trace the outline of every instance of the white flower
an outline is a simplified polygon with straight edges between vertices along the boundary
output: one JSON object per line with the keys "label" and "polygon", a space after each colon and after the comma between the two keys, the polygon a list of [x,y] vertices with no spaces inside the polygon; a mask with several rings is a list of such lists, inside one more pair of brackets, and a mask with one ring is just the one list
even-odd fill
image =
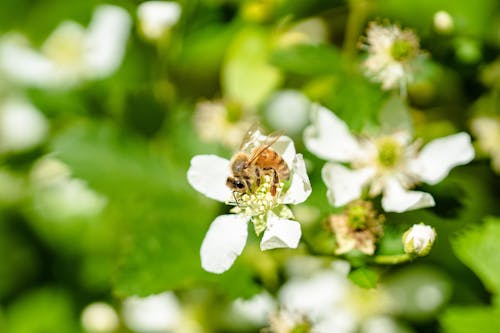
{"label": "white flower", "polygon": [[99,215],[107,204],[107,199],[94,191],[81,179],[71,177],[71,172],[68,166],[54,158],[48,157],[44,157],[35,163],[30,175],[33,192],[33,199],[35,208],[41,215],[50,220],[59,222],[77,218],[89,218]]}
{"label": "white flower", "polygon": [[231,306],[231,318],[234,314],[235,320],[251,323],[257,325],[261,325],[265,324],[270,314],[274,311],[276,307],[276,303],[272,296],[267,292],[262,292],[249,299],[245,299],[239,298],[234,301]]}
{"label": "white flower", "polygon": [[0,69],[14,82],[30,86],[54,88],[67,88],[75,85],[85,80],[92,80],[107,77],[117,70],[123,58],[131,24],[130,16],[125,10],[116,6],[102,5],[97,8],[87,29],[83,28],[78,22],[68,21],[62,22],[47,39],[39,52],[20,42],[18,38],[6,37],[0,42]]}
{"label": "white flower", "polygon": [[311,103],[306,96],[298,91],[292,90],[283,90],[276,93],[271,97],[266,109],[266,117],[270,125],[275,128],[280,128],[286,130],[286,132],[294,135],[300,133],[307,124],[309,111]]}
{"label": "white flower", "polygon": [[135,296],[127,298],[124,302],[123,307],[123,316],[126,326],[130,329],[137,332],[170,332],[175,330],[181,322],[182,316],[180,303],[172,292],[166,292],[142,298]]}
{"label": "white flower", "polygon": [[87,332],[94,333],[109,333],[113,332],[118,328],[119,324],[119,320],[115,310],[109,304],[102,302],[96,302],[90,304],[86,306],[82,313],[81,317],[81,321],[82,325]]}
{"label": "white flower", "polygon": [[[205,270],[215,273],[221,273],[229,269],[235,260],[241,253],[245,245],[247,237],[247,225],[249,221],[253,223],[257,233],[264,232],[260,246],[262,250],[285,247],[293,248],[297,247],[301,234],[300,224],[296,221],[291,220],[292,215],[289,209],[282,205],[302,203],[310,195],[311,189],[304,162],[301,154],[296,154],[294,145],[291,139],[286,136],[282,136],[270,147],[280,154],[287,164],[290,171],[290,177],[289,186],[285,188],[283,182],[279,185],[276,195],[270,194],[270,182],[265,179],[258,189],[253,193],[241,195],[238,200],[238,204],[233,210],[234,214],[222,215],[217,217],[212,223],[204,239],[200,250],[202,266]],[[187,174],[188,180],[193,188],[210,198],[223,202],[235,202],[234,193],[226,185],[226,180],[231,174],[229,160],[213,155],[199,155],[192,158],[190,167]],[[268,138],[257,131],[253,139],[254,143],[258,146],[260,142],[264,142]]]}
{"label": "white flower", "polygon": [[195,129],[200,139],[206,142],[213,142],[220,143],[231,149],[237,148],[246,132],[254,122],[248,115],[246,110],[239,104],[228,101],[218,100],[216,101],[204,101],[197,103],[195,111],[193,115],[193,120]]}
{"label": "white flower", "polygon": [[491,156],[491,164],[494,171],[500,174],[500,145],[498,144],[500,141],[500,117],[487,116],[475,117],[471,122],[471,129],[473,133],[477,138],[477,143],[480,150],[487,154]]}
{"label": "white flower", "polygon": [[145,37],[151,40],[156,40],[161,38],[172,26],[176,24],[180,17],[182,9],[178,3],[167,1],[147,1],[140,4],[137,9],[137,13],[139,21],[140,28]]}
{"label": "white flower", "polygon": [[441,10],[434,14],[433,19],[434,28],[438,33],[445,34],[452,32],[454,28],[454,22],[453,18],[447,11]]}
{"label": "white flower", "polygon": [[[317,105],[313,107],[312,118],[312,124],[304,131],[304,141],[307,148],[319,157],[330,161],[323,168],[322,173],[323,179],[328,188],[328,200],[335,206],[342,206],[361,197],[363,189],[369,185],[368,195],[372,197],[382,193],[382,205],[385,211],[392,212],[401,212],[435,205],[433,197],[429,193],[408,190],[417,184],[423,182],[433,185],[445,178],[453,167],[470,162],[474,157],[474,150],[471,144],[469,135],[465,133],[460,133],[437,139],[429,143],[419,151],[417,142],[412,142],[409,133],[401,132],[370,139],[361,139],[354,136],[350,133],[347,125],[326,108]],[[348,163],[349,167],[341,164]]]}
{"label": "white flower", "polygon": [[[309,323],[312,332],[321,333],[326,333],[335,332],[344,333],[355,332],[358,320],[355,314],[355,309],[349,309],[346,301],[349,296],[352,285],[347,276],[349,269],[349,263],[340,261],[332,263],[332,267],[315,272],[312,276],[292,277],[280,290],[278,296],[280,302],[286,311],[284,312],[292,315],[285,316],[281,315],[275,318],[271,318],[271,330],[275,326],[285,326],[293,328],[304,323]],[[289,319],[284,322],[277,319]]]}
{"label": "white flower", "polygon": [[412,77],[412,62],[417,56],[421,55],[418,38],[410,29],[402,29],[395,25],[383,26],[371,21],[367,31],[366,44],[361,47],[366,48],[369,54],[363,65],[367,75],[375,81],[382,83],[382,89],[387,90],[398,88],[405,92],[407,83]]}
{"label": "white flower", "polygon": [[11,97],[0,103],[0,150],[7,151],[21,151],[32,148],[41,142],[45,137],[48,131],[48,122],[42,113],[26,100],[19,98]]}
{"label": "white flower", "polygon": [[330,267],[324,267],[311,274],[306,275],[294,276],[280,288],[278,298],[283,309],[288,316],[279,315],[271,319],[271,331],[276,333],[295,332],[291,330],[273,330],[274,327],[284,327],[288,328],[303,327],[304,323],[309,324],[307,332],[324,333],[346,333],[357,332],[360,324],[366,320],[390,310],[390,302],[389,295],[382,289],[363,289],[356,286],[348,279],[348,273],[350,269],[349,263],[344,261],[333,261]]}
{"label": "white flower", "polygon": [[434,243],[436,236],[436,231],[431,227],[421,223],[414,225],[408,230],[404,233],[402,239],[404,247],[405,252],[410,254],[414,254],[420,256],[424,256],[428,254]]}

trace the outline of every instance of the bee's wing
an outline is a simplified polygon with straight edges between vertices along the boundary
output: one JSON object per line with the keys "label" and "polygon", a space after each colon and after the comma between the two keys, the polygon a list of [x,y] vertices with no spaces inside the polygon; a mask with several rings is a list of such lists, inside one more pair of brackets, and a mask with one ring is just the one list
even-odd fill
{"label": "bee's wing", "polygon": [[272,133],[270,135],[266,136],[266,138],[256,150],[255,148],[247,163],[250,164],[256,160],[264,151],[270,147],[283,135],[284,131],[280,130]]}
{"label": "bee's wing", "polygon": [[256,137],[260,131],[259,129],[260,127],[258,123],[253,123],[244,136],[241,144],[239,150],[241,151],[245,151],[249,152],[254,148],[259,145],[259,144]]}

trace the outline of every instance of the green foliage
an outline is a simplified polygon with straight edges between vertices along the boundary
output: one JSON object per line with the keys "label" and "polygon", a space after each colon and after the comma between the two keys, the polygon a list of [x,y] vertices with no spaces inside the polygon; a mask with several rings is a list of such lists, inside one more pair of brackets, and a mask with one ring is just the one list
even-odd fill
{"label": "green foliage", "polygon": [[500,329],[500,309],[496,308],[480,307],[455,307],[447,310],[441,318],[440,322],[444,332],[447,333],[465,333],[474,331],[488,333],[497,333]]}
{"label": "green foliage", "polygon": [[477,226],[466,231],[454,239],[452,243],[454,251],[459,258],[478,275],[488,289],[492,292],[498,294],[500,291],[500,253],[496,250],[500,236],[500,220],[495,218],[487,218],[483,226]]}
{"label": "green foliage", "polygon": [[73,301],[66,291],[55,288],[48,288],[35,290],[20,297],[17,301],[7,308],[6,313],[7,321],[6,328],[6,333],[35,333],[58,332],[77,333],[82,331],[76,324]]}
{"label": "green foliage", "polygon": [[379,274],[373,269],[366,267],[361,267],[349,272],[348,278],[357,285],[363,288],[371,289],[376,287],[379,279]]}

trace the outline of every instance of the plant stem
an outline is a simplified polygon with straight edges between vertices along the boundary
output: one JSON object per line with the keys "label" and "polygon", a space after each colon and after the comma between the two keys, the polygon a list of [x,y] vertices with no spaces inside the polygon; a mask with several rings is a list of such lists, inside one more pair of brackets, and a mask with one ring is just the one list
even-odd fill
{"label": "plant stem", "polygon": [[410,261],[414,259],[414,256],[413,256],[409,254],[398,254],[394,255],[379,255],[375,256],[372,258],[373,262],[377,264],[388,265],[395,265],[405,263]]}

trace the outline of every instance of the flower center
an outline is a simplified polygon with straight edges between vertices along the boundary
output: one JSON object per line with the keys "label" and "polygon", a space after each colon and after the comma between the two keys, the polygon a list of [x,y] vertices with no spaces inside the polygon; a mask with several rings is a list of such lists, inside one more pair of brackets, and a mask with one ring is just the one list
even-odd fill
{"label": "flower center", "polygon": [[404,39],[398,39],[394,41],[390,50],[391,55],[394,60],[399,61],[403,61],[408,60],[414,56],[416,49],[414,43],[413,44],[410,40]]}
{"label": "flower center", "polygon": [[396,139],[389,137],[379,139],[377,143],[378,155],[377,159],[379,164],[384,168],[392,168],[396,166],[400,161],[402,156],[403,150],[401,145]]}
{"label": "flower center", "polygon": [[348,219],[348,223],[351,228],[355,230],[362,230],[366,228],[367,226],[368,218],[370,217],[370,213],[367,207],[363,205],[354,205],[349,207],[348,208],[347,213]]}
{"label": "flower center", "polygon": [[273,185],[272,180],[270,176],[267,175],[262,178],[262,182],[258,188],[253,193],[249,192],[241,194],[242,193],[235,192],[235,197],[237,206],[232,209],[231,212],[236,213],[241,213],[248,216],[253,217],[264,215],[266,213],[279,205],[278,199],[283,189],[283,183],[278,184],[275,196],[271,192]]}

